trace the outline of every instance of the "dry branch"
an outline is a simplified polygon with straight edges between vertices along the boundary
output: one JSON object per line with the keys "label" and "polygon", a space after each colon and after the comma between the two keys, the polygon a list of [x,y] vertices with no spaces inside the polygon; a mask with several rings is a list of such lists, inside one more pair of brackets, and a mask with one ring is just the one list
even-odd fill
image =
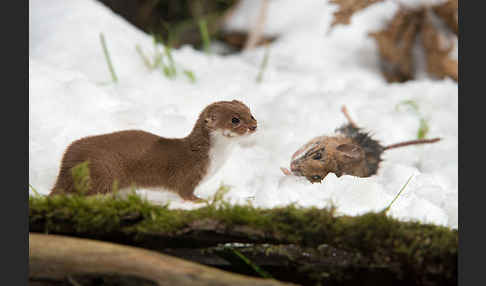
{"label": "dry branch", "polygon": [[260,12],[259,13],[256,24],[255,25],[250,31],[246,42],[244,48],[244,50],[250,50],[252,49],[261,41],[265,23],[266,21],[268,6],[268,0],[261,0]]}

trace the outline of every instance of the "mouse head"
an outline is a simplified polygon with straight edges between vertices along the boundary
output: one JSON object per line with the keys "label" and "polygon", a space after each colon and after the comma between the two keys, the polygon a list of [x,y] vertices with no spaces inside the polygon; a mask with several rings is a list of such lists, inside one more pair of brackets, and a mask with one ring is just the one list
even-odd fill
{"label": "mouse head", "polygon": [[315,183],[320,182],[324,179],[331,170],[329,170],[330,165],[329,164],[329,157],[325,147],[323,144],[314,144],[311,148],[306,151],[303,155],[293,159],[290,165],[291,171],[294,175],[299,176],[303,176],[307,178],[311,183]]}
{"label": "mouse head", "polygon": [[212,131],[216,131],[220,130],[225,137],[233,137],[252,134],[256,131],[257,123],[250,110],[245,104],[236,100],[231,101],[224,101],[216,102],[206,107],[201,116],[207,128]]}
{"label": "mouse head", "polygon": [[339,177],[346,173],[351,173],[353,169],[357,167],[363,160],[364,156],[364,150],[357,145],[345,142],[339,142],[339,138],[325,137],[321,137],[319,141],[314,142],[306,151],[303,155],[296,157],[295,153],[290,167],[293,174],[299,176],[304,176],[312,183],[320,182],[331,172]]}

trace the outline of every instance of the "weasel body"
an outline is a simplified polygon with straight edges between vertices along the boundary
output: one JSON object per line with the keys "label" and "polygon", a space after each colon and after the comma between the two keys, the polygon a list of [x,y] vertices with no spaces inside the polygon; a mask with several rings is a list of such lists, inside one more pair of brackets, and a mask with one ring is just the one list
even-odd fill
{"label": "weasel body", "polygon": [[139,130],[129,130],[94,136],[87,137],[74,141],[65,151],[57,180],[50,194],[69,193],[75,192],[71,170],[77,164],[87,161],[90,172],[91,182],[87,195],[112,192],[113,185],[116,180],[120,189],[132,186],[147,188],[161,188],[178,193],[183,199],[194,201],[201,200],[193,194],[195,188],[202,182],[208,179],[217,172],[224,163],[229,155],[236,140],[240,137],[249,135],[255,132],[257,127],[257,122],[246,105],[238,100],[216,102],[206,107],[200,114],[190,134],[183,138],[166,138],[147,132]]}

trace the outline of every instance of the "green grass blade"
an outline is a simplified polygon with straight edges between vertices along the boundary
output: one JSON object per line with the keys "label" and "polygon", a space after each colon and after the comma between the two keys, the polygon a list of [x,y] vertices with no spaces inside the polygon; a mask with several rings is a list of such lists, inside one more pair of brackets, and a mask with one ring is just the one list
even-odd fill
{"label": "green grass blade", "polygon": [[151,63],[149,59],[144,53],[139,44],[136,45],[136,50],[138,54],[139,54],[143,61],[146,67],[151,70],[155,67],[155,63],[154,66]]}
{"label": "green grass blade", "polygon": [[256,81],[257,83],[261,83],[263,79],[263,75],[267,67],[269,56],[270,50],[267,44],[264,51],[264,56],[261,64],[259,72],[257,76]]}
{"label": "green grass blade", "polygon": [[[169,48],[164,44],[164,40],[162,38],[160,34],[152,34],[153,38],[154,48],[156,53],[154,61],[154,67],[161,66],[162,71],[165,76],[169,78],[173,78],[175,75],[175,66],[171,68],[170,64],[174,65],[174,63],[170,51],[171,53],[170,48]],[[169,65],[164,62],[163,56],[164,55],[159,52],[158,46],[159,42],[164,48],[164,51],[167,56],[169,60]]]}
{"label": "green grass blade", "polygon": [[425,139],[426,136],[429,130],[428,122],[424,118],[420,113],[418,104],[415,101],[411,100],[404,100],[395,106],[395,108],[398,112],[400,106],[405,105],[410,106],[415,114],[420,118],[420,124],[419,128],[417,132],[417,139]]}
{"label": "green grass blade", "polygon": [[420,126],[418,132],[418,136],[417,134],[418,139],[424,139],[426,136],[429,130],[428,122],[423,118],[421,118],[420,121]]}
{"label": "green grass blade", "polygon": [[91,179],[89,166],[90,162],[89,160],[83,162],[78,164],[71,168],[71,174],[73,178],[74,189],[80,194],[86,194],[89,190],[91,187]]}
{"label": "green grass blade", "polygon": [[229,248],[230,251],[237,257],[242,260],[245,264],[249,265],[252,269],[262,277],[265,278],[273,278],[270,274],[262,269],[245,256],[239,251],[233,248]]}
{"label": "green grass blade", "polygon": [[34,187],[30,184],[29,185],[30,189],[33,191],[36,196],[40,196],[40,195]]}
{"label": "green grass blade", "polygon": [[157,53],[154,57],[154,59],[153,68],[157,68],[159,65],[163,65],[163,63],[164,65],[162,56],[158,51]]}
{"label": "green grass blade", "polygon": [[175,63],[172,56],[171,51],[171,47],[167,45],[162,45],[164,46],[164,50],[169,62],[168,69],[171,78],[176,76],[176,72]]}
{"label": "green grass blade", "polygon": [[391,202],[382,212],[384,212],[386,214],[389,210],[398,197],[399,197],[409,183],[413,177],[413,176],[414,175],[410,176],[406,183],[404,185],[399,192]]}
{"label": "green grass blade", "polygon": [[207,201],[207,204],[211,206],[215,206],[218,203],[223,202],[223,199],[226,194],[230,191],[230,187],[221,183],[221,185],[213,196],[211,202]]}
{"label": "green grass blade", "polygon": [[417,103],[413,100],[404,100],[396,105],[395,108],[398,112],[400,107],[400,106],[404,105],[408,105],[410,107],[416,112],[418,112],[419,108]]}
{"label": "green grass blade", "polygon": [[194,73],[192,71],[185,69],[187,70],[183,70],[183,73],[188,77],[191,82],[191,83],[195,83],[196,81],[196,79]]}
{"label": "green grass blade", "polygon": [[83,286],[75,280],[71,275],[69,275],[65,277],[67,278],[67,279],[70,284],[74,286]]}
{"label": "green grass blade", "polygon": [[207,20],[202,18],[198,20],[198,24],[199,28],[203,43],[203,48],[205,52],[205,53],[209,54],[210,52],[210,39],[208,30],[207,25]]}
{"label": "green grass blade", "polygon": [[113,82],[118,82],[118,78],[117,77],[111,61],[110,56],[108,51],[103,33],[100,33],[100,39],[104,54],[106,60],[108,65],[109,70],[111,74]]}

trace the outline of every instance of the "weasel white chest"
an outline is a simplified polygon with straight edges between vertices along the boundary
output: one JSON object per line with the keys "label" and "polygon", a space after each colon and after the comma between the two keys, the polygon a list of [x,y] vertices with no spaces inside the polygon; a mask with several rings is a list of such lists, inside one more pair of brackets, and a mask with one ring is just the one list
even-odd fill
{"label": "weasel white chest", "polygon": [[201,183],[205,182],[217,173],[225,163],[228,159],[234,148],[235,142],[235,138],[229,138],[225,136],[219,132],[215,132],[211,134],[210,144],[209,159],[209,164],[207,172]]}

